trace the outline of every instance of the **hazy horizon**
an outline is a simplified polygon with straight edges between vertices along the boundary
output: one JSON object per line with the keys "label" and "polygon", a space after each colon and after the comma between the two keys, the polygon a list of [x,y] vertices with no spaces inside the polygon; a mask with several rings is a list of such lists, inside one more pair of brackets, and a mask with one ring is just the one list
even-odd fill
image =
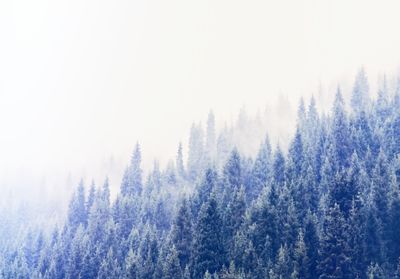
{"label": "hazy horizon", "polygon": [[269,105],[273,106],[280,94],[288,99],[295,110],[300,97],[318,96],[321,92],[331,98],[338,83],[349,93],[356,72],[364,66],[374,95],[378,79],[385,73],[398,76],[400,61],[400,37],[395,35],[400,22],[397,13],[399,6],[398,1],[384,1],[377,4],[373,1],[282,1],[272,5],[272,1],[253,1],[245,4],[239,1],[205,1],[199,2],[177,1],[154,1],[145,3],[133,1],[70,1],[63,3],[42,0],[38,1],[5,1],[0,4],[0,122],[2,130],[0,138],[0,180],[5,184],[18,181],[22,178],[49,179],[53,177],[64,180],[69,175],[96,177],[95,171],[112,156],[121,164],[127,163],[136,141],[142,145],[144,165],[149,168],[155,158],[164,163],[175,156],[178,142],[182,141],[186,150],[191,123],[200,121],[205,124],[209,109],[213,109],[219,128],[225,122],[232,123],[243,106],[252,115]]}

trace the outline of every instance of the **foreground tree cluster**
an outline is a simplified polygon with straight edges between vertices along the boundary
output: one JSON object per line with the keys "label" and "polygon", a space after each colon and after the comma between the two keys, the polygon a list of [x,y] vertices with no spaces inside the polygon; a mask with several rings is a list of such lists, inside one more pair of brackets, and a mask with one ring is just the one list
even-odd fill
{"label": "foreground tree cluster", "polygon": [[222,133],[217,137],[214,126],[214,116],[210,114],[206,133],[197,125],[192,126],[187,164],[183,161],[182,147],[179,146],[176,161],[161,171],[157,163],[147,177],[143,177],[140,146],[136,146],[131,162],[124,175],[118,196],[111,202],[108,180],[100,187],[79,185],[71,200],[65,225],[48,235],[39,229],[31,231],[19,249],[4,252],[0,260],[0,277],[7,278],[220,278],[400,278],[400,86],[390,91],[385,80],[380,87],[377,98],[370,98],[368,83],[364,73],[360,71],[354,85],[348,110],[338,88],[332,110],[328,117],[318,114],[314,99],[306,106],[302,101],[299,106],[296,132],[287,151],[271,147],[267,136],[254,159],[248,158],[229,145],[229,133]]}

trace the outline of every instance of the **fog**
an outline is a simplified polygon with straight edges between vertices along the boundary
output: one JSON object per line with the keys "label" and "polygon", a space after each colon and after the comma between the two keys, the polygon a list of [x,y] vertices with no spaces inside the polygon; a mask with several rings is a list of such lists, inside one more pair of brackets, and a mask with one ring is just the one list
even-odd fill
{"label": "fog", "polygon": [[144,166],[148,168],[156,157],[162,163],[175,156],[179,140],[187,147],[188,134],[192,121],[205,123],[209,109],[214,110],[219,128],[236,120],[242,106],[252,115],[268,106],[274,108],[280,95],[289,100],[294,111],[301,95],[308,98],[313,94],[318,97],[321,108],[325,109],[338,83],[350,91],[352,79],[360,67],[364,67],[372,86],[385,74],[398,74],[400,58],[400,37],[397,30],[400,25],[398,1],[278,1],[93,1],[16,0],[0,1],[0,186],[16,189],[44,184],[54,190],[71,178],[73,184],[81,177],[100,180],[111,171],[109,164],[117,171],[116,178],[127,162],[137,141],[142,145]]}

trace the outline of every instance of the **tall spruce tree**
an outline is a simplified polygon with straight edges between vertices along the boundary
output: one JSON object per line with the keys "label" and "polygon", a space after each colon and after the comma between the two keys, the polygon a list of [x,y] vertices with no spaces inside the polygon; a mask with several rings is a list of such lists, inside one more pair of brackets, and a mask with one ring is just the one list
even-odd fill
{"label": "tall spruce tree", "polygon": [[177,256],[178,257],[181,269],[184,270],[189,263],[191,257],[193,236],[193,231],[192,220],[187,200],[183,199],[182,203],[179,209],[174,223],[172,227],[172,236],[171,238],[173,243],[176,250]]}
{"label": "tall spruce tree", "polygon": [[320,260],[318,265],[319,275],[319,279],[332,278],[352,278],[350,256],[351,258],[350,249],[348,245],[348,232],[345,219],[338,204],[334,204],[329,210],[324,223],[323,236],[321,240],[321,246],[319,258]]}
{"label": "tall spruce tree", "polygon": [[211,197],[207,203],[203,205],[199,217],[194,236],[194,244],[192,258],[192,266],[193,278],[202,278],[205,272],[208,271],[212,273],[219,270],[225,262],[225,253],[223,245],[222,230],[221,232],[222,222],[215,197]]}

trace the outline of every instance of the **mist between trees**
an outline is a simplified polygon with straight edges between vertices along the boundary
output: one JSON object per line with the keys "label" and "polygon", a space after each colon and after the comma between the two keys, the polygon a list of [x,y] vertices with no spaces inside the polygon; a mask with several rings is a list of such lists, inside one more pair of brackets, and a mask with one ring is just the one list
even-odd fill
{"label": "mist between trees", "polygon": [[[142,169],[142,153],[139,143],[135,148],[115,198],[110,198],[110,187],[108,179],[101,185],[81,182],[71,197],[65,219],[53,226],[53,222],[30,222],[30,226],[23,226],[24,218],[36,218],[23,211],[2,210],[0,234],[0,277],[11,278],[400,278],[400,199],[399,192],[400,168],[400,81],[392,88],[385,79],[379,85],[376,97],[372,98],[365,72],[360,70],[346,101],[339,86],[329,113],[319,113],[314,97],[307,102],[300,101],[294,133],[282,127],[287,142],[271,142],[263,127],[263,117],[248,118],[243,110],[236,125],[228,125],[216,132],[214,114],[210,112],[205,130],[198,124],[192,124],[186,157],[180,143],[175,159],[162,168],[157,164],[145,174]],[[254,142],[263,137],[258,149],[253,149]],[[291,115],[282,113],[283,118]]]}

